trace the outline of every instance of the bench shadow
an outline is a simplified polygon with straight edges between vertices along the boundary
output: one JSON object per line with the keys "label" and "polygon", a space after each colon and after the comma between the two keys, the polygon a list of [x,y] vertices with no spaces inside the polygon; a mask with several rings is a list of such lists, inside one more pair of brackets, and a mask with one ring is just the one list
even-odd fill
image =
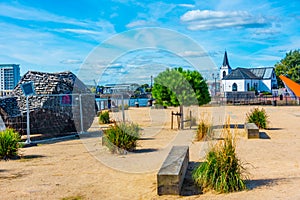
{"label": "bench shadow", "polygon": [[21,160],[26,161],[24,160],[29,160],[33,159],[47,157],[43,155],[32,154],[34,155],[23,155],[25,156],[21,155],[22,156],[18,155],[14,157],[10,158],[10,160]]}
{"label": "bench shadow", "polygon": [[230,128],[234,129],[235,128],[240,129],[244,129],[244,124],[230,124]]}
{"label": "bench shadow", "polygon": [[38,155],[34,154],[32,155],[28,155],[22,156],[19,158],[24,159],[31,159],[40,158],[47,157],[43,155]]}
{"label": "bench shadow", "polygon": [[154,140],[154,138],[139,138],[139,140]]}
{"label": "bench shadow", "polygon": [[267,128],[267,130],[283,130],[283,128]]}
{"label": "bench shadow", "polygon": [[[230,124],[230,126],[229,124],[230,128],[244,129],[244,124]],[[214,129],[223,129],[228,125],[215,125],[211,127]]]}
{"label": "bench shadow", "polygon": [[262,139],[271,139],[269,135],[268,136],[266,132],[259,132],[259,138]]}
{"label": "bench shadow", "polygon": [[152,148],[147,148],[145,149],[137,149],[132,152],[135,153],[149,153],[153,152],[158,151],[158,149]]}
{"label": "bench shadow", "polygon": [[192,175],[193,170],[201,164],[200,162],[189,162],[188,165],[187,169],[183,183],[181,190],[181,196],[189,196],[203,194],[203,193],[200,187],[195,184],[193,180]]}

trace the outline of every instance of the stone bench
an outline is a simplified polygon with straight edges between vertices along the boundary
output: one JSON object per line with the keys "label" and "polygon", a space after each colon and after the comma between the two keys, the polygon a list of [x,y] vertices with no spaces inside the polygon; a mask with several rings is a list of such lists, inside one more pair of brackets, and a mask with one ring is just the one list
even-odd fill
{"label": "stone bench", "polygon": [[259,138],[259,128],[255,125],[257,124],[251,123],[245,123],[245,129],[248,139],[255,138]]}
{"label": "stone bench", "polygon": [[180,195],[180,193],[183,182],[188,165],[189,161],[189,147],[187,146],[173,146],[167,157],[161,167],[157,175],[157,189],[158,195]]}

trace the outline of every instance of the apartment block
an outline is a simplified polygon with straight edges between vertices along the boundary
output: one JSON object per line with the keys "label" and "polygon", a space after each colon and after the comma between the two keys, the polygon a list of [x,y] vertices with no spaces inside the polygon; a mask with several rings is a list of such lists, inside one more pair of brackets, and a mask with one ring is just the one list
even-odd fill
{"label": "apartment block", "polygon": [[20,68],[18,64],[0,64],[0,96],[5,96],[9,94],[14,88],[16,86],[20,79]]}

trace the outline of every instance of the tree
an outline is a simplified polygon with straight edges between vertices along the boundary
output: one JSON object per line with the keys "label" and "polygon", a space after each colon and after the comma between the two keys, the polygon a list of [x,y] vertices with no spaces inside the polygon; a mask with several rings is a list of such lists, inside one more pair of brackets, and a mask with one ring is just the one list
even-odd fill
{"label": "tree", "polygon": [[279,87],[284,87],[284,85],[280,79],[279,76],[281,75],[285,75],[294,81],[300,83],[300,53],[299,49],[297,50],[291,51],[288,53],[286,53],[286,56],[279,62],[275,64],[275,71],[277,78]]}
{"label": "tree", "polygon": [[173,69],[168,69],[160,73],[154,80],[154,85],[152,90],[152,94],[155,99],[157,104],[160,104],[164,106],[176,106],[183,105],[187,106],[192,105],[202,105],[208,103],[211,99],[209,94],[207,85],[201,74],[197,71],[184,70],[181,68],[177,68]]}

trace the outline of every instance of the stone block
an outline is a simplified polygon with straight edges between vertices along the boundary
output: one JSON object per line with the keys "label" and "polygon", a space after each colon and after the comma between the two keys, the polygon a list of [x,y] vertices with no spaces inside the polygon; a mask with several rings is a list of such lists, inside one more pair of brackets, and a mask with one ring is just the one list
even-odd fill
{"label": "stone block", "polygon": [[157,189],[158,195],[180,195],[180,193],[183,182],[188,165],[189,159],[189,147],[187,146],[173,146],[167,157],[161,167],[157,175]]}
{"label": "stone block", "polygon": [[245,125],[245,129],[248,139],[255,138],[259,138],[259,128],[253,123],[246,123]]}

